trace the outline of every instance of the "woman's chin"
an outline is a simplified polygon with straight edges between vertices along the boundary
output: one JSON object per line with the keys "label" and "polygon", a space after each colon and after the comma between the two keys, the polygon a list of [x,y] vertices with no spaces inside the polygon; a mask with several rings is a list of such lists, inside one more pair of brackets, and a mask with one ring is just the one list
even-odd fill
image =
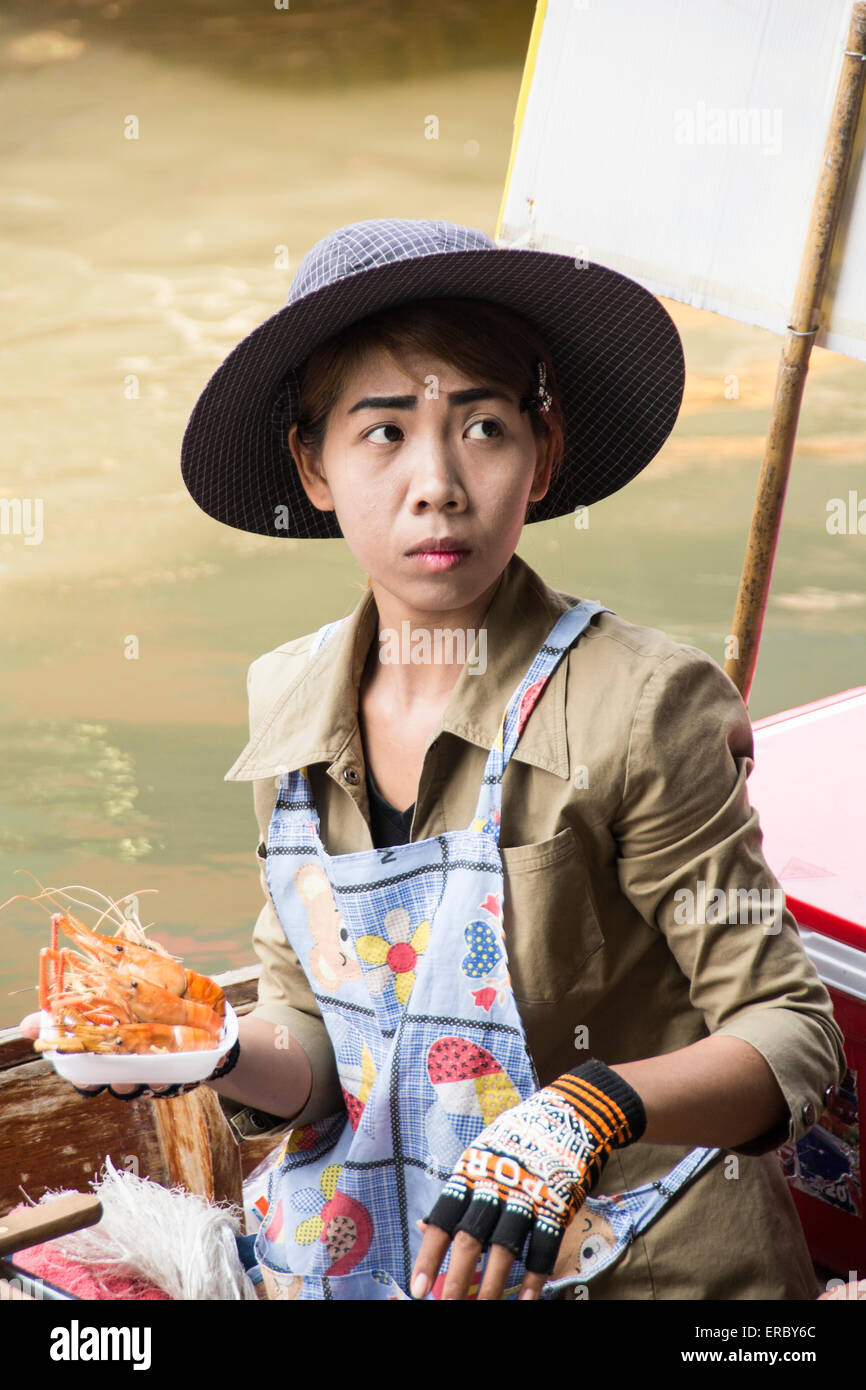
{"label": "woman's chin", "polygon": [[491,592],[502,572],[503,566],[497,568],[480,564],[474,551],[463,564],[447,568],[427,568],[422,565],[413,565],[408,558],[396,573],[378,576],[370,570],[371,585],[386,592],[408,610],[427,613],[448,613],[471,607]]}

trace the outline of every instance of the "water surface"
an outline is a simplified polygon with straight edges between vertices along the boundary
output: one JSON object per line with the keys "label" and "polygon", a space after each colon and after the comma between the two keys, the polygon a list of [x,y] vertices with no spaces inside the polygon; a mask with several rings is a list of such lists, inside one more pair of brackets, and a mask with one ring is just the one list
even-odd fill
{"label": "water surface", "polygon": [[[177,465],[183,426],[202,386],[237,341],[283,303],[295,265],[315,241],[338,225],[370,216],[444,217],[495,233],[533,4],[292,4],[289,13],[232,4],[121,3],[8,5],[0,45],[3,158],[3,455],[0,496],[43,500],[42,544],[0,534],[0,900],[30,888],[19,867],[52,884],[84,883],[116,896],[143,889],[142,911],[195,967],[213,972],[251,959],[250,931],[260,905],[251,788],[221,780],[247,739],[246,666],[258,654],[353,608],[364,579],[342,542],[297,543],[242,535],[205,517],[186,494]],[[576,530],[570,517],[526,530],[519,550],[555,587],[600,600],[633,621],[659,627],[723,661],[774,383],[780,341],[768,333],[669,303],[684,340],[689,375],[683,412],[663,452],[630,489],[592,508],[589,530]],[[864,537],[827,534],[826,502],[864,485],[866,366],[814,350],[751,708],[753,718],[866,682]],[[35,906],[17,904],[1,914],[0,1026],[16,1022],[34,998],[9,992],[32,984],[48,920]],[[431,112],[439,118],[439,140],[423,135]],[[127,117],[138,118],[139,139],[124,139]],[[123,655],[136,637],[138,660]],[[734,373],[739,396],[725,398]]]}

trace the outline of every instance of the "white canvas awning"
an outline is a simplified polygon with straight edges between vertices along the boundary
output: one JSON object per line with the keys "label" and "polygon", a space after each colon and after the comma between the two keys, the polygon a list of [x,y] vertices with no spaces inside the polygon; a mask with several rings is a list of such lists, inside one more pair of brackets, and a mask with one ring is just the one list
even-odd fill
{"label": "white canvas awning", "polygon": [[[629,275],[655,293],[785,334],[842,62],[850,18],[851,0],[606,0],[540,0],[515,123],[515,140],[497,233],[499,245],[536,247],[594,261]],[[863,106],[815,344],[866,361],[866,179],[863,175],[866,105]]]}

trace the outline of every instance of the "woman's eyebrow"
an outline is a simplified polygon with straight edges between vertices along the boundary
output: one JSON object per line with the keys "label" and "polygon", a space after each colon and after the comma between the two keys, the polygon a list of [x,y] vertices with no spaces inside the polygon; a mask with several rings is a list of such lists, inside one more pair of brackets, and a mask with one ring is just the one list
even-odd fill
{"label": "woman's eyebrow", "polygon": [[[399,409],[412,410],[416,408],[418,398],[412,394],[407,396],[397,396],[365,397],[352,406],[347,413],[351,414],[364,409]],[[505,393],[485,386],[447,393],[450,405],[457,406],[479,400],[500,400],[507,403],[513,403],[511,397]]]}

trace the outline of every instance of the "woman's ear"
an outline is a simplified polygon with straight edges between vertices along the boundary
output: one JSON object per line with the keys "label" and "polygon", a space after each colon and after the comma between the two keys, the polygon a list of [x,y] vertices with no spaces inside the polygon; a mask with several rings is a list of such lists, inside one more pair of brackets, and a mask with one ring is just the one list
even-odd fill
{"label": "woman's ear", "polygon": [[534,502],[542,499],[547,493],[550,483],[555,454],[556,442],[554,436],[545,430],[536,440],[536,460],[535,473],[528,500]]}
{"label": "woman's ear", "polygon": [[321,466],[320,456],[316,451],[301,444],[298,438],[298,426],[295,422],[288,431],[288,445],[304,490],[311,504],[321,511],[335,511],[335,505]]}

